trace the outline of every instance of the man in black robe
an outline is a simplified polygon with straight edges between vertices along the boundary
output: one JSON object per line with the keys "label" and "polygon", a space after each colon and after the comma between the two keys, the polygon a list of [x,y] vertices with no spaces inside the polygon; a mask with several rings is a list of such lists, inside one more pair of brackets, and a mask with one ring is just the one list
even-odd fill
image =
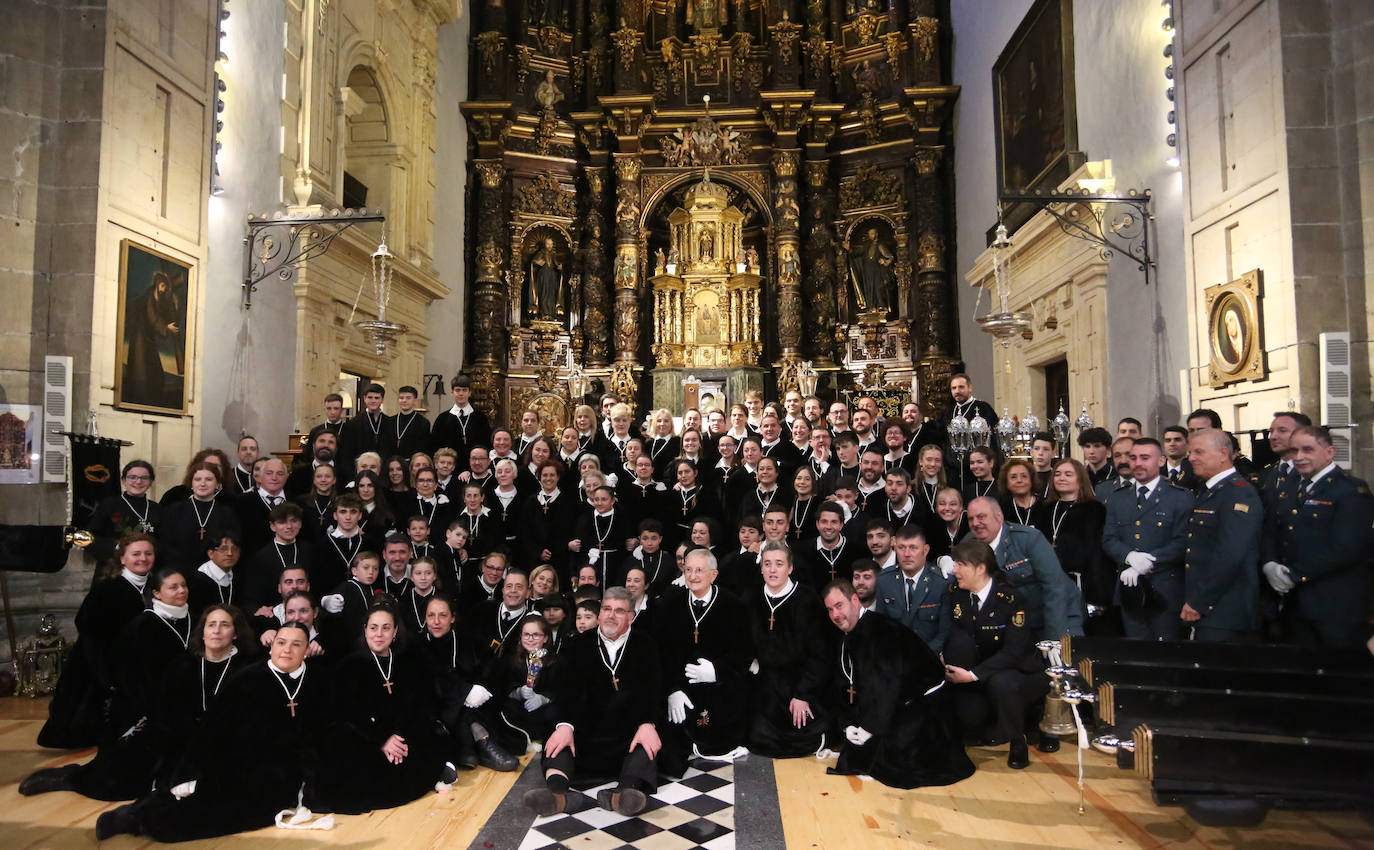
{"label": "man in black robe", "polygon": [[833,664],[829,630],[825,626],[825,610],[813,589],[792,580],[793,557],[785,543],[772,541],[764,544],[760,552],[763,588],[751,594],[748,601],[749,626],[756,659],[748,690],[751,696],[748,744],[750,750],[776,759],[814,754],[825,746],[830,717],[825,705]]}
{"label": "man in black robe", "polygon": [[617,787],[600,792],[597,800],[603,807],[627,816],[639,813],[657,787],[657,759],[662,746],[656,725],[662,714],[663,690],[658,653],[651,635],[631,629],[633,603],[631,594],[623,588],[608,588],[602,603],[596,628],[567,639],[551,687],[554,696],[549,708],[555,728],[545,743],[541,761],[547,787],[527,791],[523,803],[543,817],[567,810],[570,782],[594,783],[617,777]]}
{"label": "man in black robe", "polygon": [[843,775],[869,775],[890,787],[909,788],[952,784],[970,776],[975,771],[952,727],[944,686],[945,666],[917,635],[891,619],[865,611],[851,583],[839,579],[828,584],[822,597],[831,620],[842,632],[837,683],[837,724],[846,737],[835,766],[826,772]]}
{"label": "man in black robe", "polygon": [[743,754],[747,728],[747,673],[754,656],[746,625],[744,605],[733,595],[713,585],[719,572],[715,558],[706,548],[688,552],[683,571],[687,592],[667,597],[655,611],[655,626],[662,656],[669,723],[662,762],[665,773],[680,776],[691,756],[729,760]]}

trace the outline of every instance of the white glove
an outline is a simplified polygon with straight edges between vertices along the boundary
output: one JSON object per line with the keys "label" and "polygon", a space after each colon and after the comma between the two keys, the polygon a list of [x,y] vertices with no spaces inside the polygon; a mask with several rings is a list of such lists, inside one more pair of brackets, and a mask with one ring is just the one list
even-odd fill
{"label": "white glove", "polygon": [[490,691],[481,685],[473,685],[470,689],[468,694],[464,702],[465,707],[474,708],[479,707],[491,699],[492,695]]}
{"label": "white glove", "polygon": [[1267,581],[1274,590],[1281,594],[1286,594],[1294,588],[1295,584],[1291,577],[1291,572],[1288,567],[1273,561],[1264,563],[1262,570]]}
{"label": "white glove", "polygon": [[846,739],[856,746],[863,746],[872,738],[872,734],[861,727],[855,726],[848,726],[845,730]]}
{"label": "white glove", "polygon": [[668,700],[668,711],[670,723],[679,724],[684,722],[686,718],[686,709],[694,707],[694,705],[684,692],[678,690],[669,695]]}
{"label": "white glove", "polygon": [[1137,551],[1131,551],[1125,557],[1124,562],[1129,567],[1138,570],[1137,575],[1142,575],[1148,573],[1152,570],[1156,560],[1156,556],[1143,552]]}
{"label": "white glove", "polygon": [[1121,572],[1119,579],[1120,583],[1126,587],[1133,587],[1137,586],[1140,576],[1144,575],[1149,572],[1148,568],[1144,569],[1137,567],[1128,567]]}
{"label": "white glove", "polygon": [[686,664],[684,670],[687,680],[691,684],[700,684],[713,683],[717,681],[714,665],[706,659],[700,657],[695,664],[691,663]]}
{"label": "white glove", "polygon": [[344,600],[342,594],[330,594],[321,598],[321,607],[327,612],[331,614],[338,614],[343,610],[344,604]]}
{"label": "white glove", "polygon": [[179,800],[194,794],[197,787],[197,780],[192,780],[184,782],[172,787],[171,792],[174,797]]}
{"label": "white glove", "polygon": [[751,663],[749,670],[750,674],[755,675],[759,673],[761,668],[757,659],[754,659]]}
{"label": "white glove", "polygon": [[525,710],[532,713],[550,702],[549,697],[534,693],[525,698],[523,702]]}
{"label": "white glove", "polygon": [[948,579],[952,577],[954,570],[954,562],[951,556],[947,555],[938,556],[936,563],[941,571],[944,578]]}
{"label": "white glove", "polygon": [[525,685],[517,689],[515,696],[519,699],[526,700],[535,695],[534,689],[531,686]]}

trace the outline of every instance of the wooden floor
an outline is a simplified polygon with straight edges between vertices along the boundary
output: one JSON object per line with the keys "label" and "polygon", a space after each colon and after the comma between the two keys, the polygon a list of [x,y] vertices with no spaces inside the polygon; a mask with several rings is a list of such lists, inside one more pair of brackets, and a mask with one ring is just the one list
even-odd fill
{"label": "wooden floor", "polygon": [[[900,791],[853,777],[831,777],[814,758],[775,763],[781,815],[788,848],[894,848],[915,843],[927,846],[1008,850],[1019,848],[1258,848],[1264,850],[1299,847],[1374,848],[1374,826],[1356,814],[1273,812],[1259,829],[1202,828],[1179,809],[1154,807],[1145,783],[1096,752],[1085,753],[1086,806],[1079,815],[1075,753],[1067,748],[1051,756],[1032,751],[1032,766],[1023,772],[1007,769],[1005,748],[970,750],[979,772],[954,787]],[[431,795],[397,810],[341,818],[331,832],[300,832],[275,829],[185,845],[189,847],[293,848],[468,847],[517,777],[480,770],[463,774],[450,795]],[[75,848],[95,846],[94,821],[109,806],[64,792],[23,799],[16,791],[18,781],[35,769],[86,760],[90,752],[41,751],[33,742],[46,712],[46,701],[0,698],[0,848]],[[150,841],[122,836],[105,844],[112,848],[146,847]]]}

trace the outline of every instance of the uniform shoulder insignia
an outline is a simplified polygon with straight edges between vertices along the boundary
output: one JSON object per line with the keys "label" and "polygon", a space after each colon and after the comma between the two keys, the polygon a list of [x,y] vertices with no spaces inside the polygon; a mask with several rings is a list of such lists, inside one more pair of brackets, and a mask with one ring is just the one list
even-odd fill
{"label": "uniform shoulder insignia", "polygon": [[956,618],[962,618],[962,609],[960,603],[956,602],[953,607],[953,616]]}
{"label": "uniform shoulder insignia", "polygon": [[1011,621],[1014,626],[1019,627],[1024,627],[1026,619],[1024,611],[1017,611],[1013,616]]}
{"label": "uniform shoulder insignia", "polygon": [[1359,484],[1356,489],[1359,494],[1364,495],[1370,495],[1370,490],[1368,486],[1363,484]]}

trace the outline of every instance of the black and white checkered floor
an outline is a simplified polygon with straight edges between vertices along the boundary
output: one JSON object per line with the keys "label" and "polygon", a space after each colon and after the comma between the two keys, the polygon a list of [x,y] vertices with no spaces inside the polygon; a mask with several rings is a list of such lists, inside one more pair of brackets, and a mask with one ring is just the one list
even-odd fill
{"label": "black and white checkered floor", "polygon": [[596,806],[596,792],[614,783],[586,789],[579,807],[571,813],[536,818],[520,803],[525,790],[542,784],[537,757],[531,763],[472,846],[505,850],[627,850],[687,850],[691,848],[723,850],[783,847],[781,823],[777,813],[777,798],[771,760],[751,755],[733,764],[695,760],[681,779],[664,780],[641,813],[629,818]]}

